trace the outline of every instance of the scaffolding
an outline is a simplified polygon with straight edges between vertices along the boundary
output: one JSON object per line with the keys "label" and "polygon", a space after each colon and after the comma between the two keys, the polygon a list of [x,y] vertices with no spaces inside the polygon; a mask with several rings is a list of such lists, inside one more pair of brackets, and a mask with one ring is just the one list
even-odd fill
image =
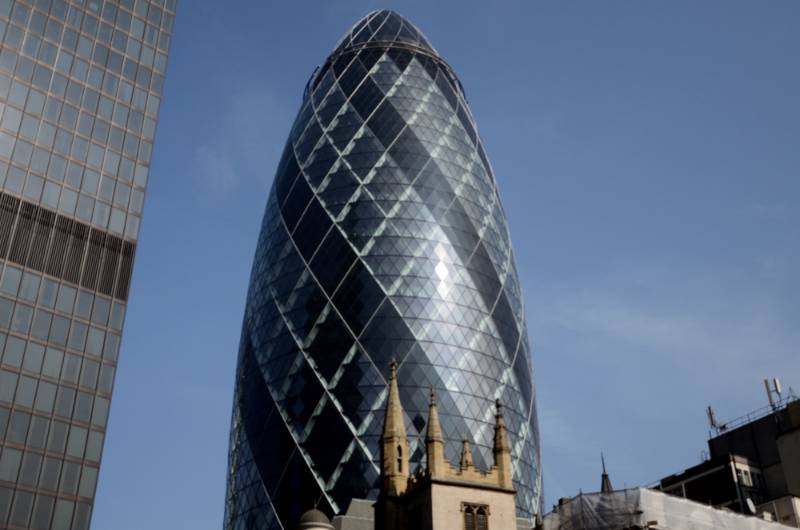
{"label": "scaffolding", "polygon": [[719,509],[658,491],[642,488],[636,488],[607,493],[582,494],[562,502],[543,518],[543,530],[598,530],[655,529],[698,530],[729,529],[734,530],[788,530],[789,527],[753,516],[747,516],[724,509]]}

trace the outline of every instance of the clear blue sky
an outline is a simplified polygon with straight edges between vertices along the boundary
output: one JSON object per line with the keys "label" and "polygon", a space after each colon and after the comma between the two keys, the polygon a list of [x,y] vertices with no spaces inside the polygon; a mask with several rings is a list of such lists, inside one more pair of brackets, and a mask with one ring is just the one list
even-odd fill
{"label": "clear blue sky", "polygon": [[615,486],[643,484],[698,463],[707,432],[704,408],[711,403],[724,421],[767,403],[760,379],[778,374],[800,391],[800,102],[800,4],[795,0],[763,2],[716,1],[438,2],[181,0],[178,13],[93,524],[94,530],[221,528],[232,390],[244,299],[260,220],[277,160],[309,76],[351,24],[372,9],[391,7],[416,23],[460,75],[496,173],[509,221],[524,290],[535,363],[547,506],[564,496],[599,488],[599,453],[603,449]]}

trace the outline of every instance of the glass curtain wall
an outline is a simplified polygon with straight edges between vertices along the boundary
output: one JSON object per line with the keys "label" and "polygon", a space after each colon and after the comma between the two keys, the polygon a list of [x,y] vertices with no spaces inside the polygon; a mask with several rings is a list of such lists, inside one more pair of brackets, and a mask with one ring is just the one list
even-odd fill
{"label": "glass curtain wall", "polygon": [[506,221],[492,170],[457,76],[414,25],[391,11],[376,11],[357,22],[311,79],[276,173],[267,204],[253,266],[240,347],[231,434],[225,529],[290,528],[315,501],[330,512],[345,511],[351,498],[374,498],[378,490],[379,445],[390,359],[397,359],[401,397],[407,416],[412,469],[422,464],[429,391],[436,388],[448,459],[456,463],[464,434],[475,449],[475,464],[485,470],[493,464],[494,400],[504,402],[513,456],[519,515],[532,516],[540,504],[539,443],[532,370],[521,293]]}
{"label": "glass curtain wall", "polygon": [[176,5],[174,0],[0,0],[0,528],[86,530],[89,526],[106,428],[157,120]]}

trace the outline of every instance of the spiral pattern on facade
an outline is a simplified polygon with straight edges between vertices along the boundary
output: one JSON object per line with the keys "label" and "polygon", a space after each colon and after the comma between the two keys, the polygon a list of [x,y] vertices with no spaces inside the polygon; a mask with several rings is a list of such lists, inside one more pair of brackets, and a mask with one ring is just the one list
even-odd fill
{"label": "spiral pattern on facade", "polygon": [[314,500],[333,513],[346,510],[350,499],[376,496],[379,476],[379,444],[390,358],[396,360],[409,437],[412,469],[423,461],[429,388],[436,388],[448,460],[457,461],[463,435],[473,444],[475,465],[485,469],[492,464],[493,404],[498,397],[506,406],[506,419],[512,449],[519,516],[530,516],[539,509],[541,488],[538,432],[532,370],[521,292],[506,223],[493,174],[458,78],[417,29],[393,11],[375,11],[352,28],[310,80],[278,168],[267,204],[252,271],[240,348],[231,434],[225,528],[290,528]]}

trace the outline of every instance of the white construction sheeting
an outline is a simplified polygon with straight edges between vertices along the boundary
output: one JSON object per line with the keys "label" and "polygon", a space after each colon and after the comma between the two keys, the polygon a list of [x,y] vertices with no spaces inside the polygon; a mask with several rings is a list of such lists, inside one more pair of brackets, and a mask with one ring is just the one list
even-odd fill
{"label": "white construction sheeting", "polygon": [[596,529],[615,530],[634,528],[697,530],[729,529],[734,530],[781,530],[789,527],[755,517],[718,509],[692,501],[645,488],[636,488],[609,493],[581,494],[569,500],[544,517],[543,524],[544,530],[592,530]]}

